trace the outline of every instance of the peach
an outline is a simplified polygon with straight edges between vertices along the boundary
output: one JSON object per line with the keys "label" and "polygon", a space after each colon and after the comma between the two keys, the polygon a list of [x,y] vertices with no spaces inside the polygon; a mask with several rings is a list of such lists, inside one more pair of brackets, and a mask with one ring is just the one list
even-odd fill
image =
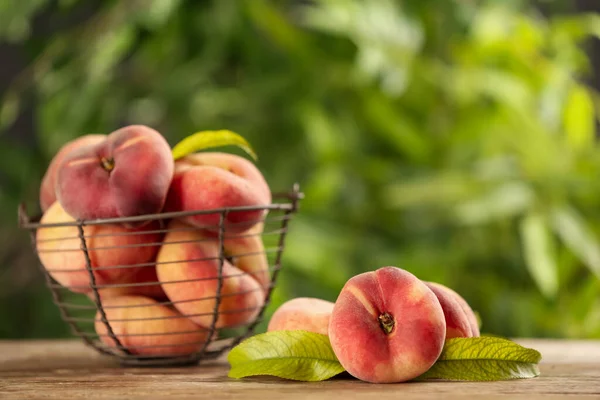
{"label": "peach", "polygon": [[[133,354],[144,355],[170,356],[191,354],[200,351],[207,340],[209,333],[207,329],[198,326],[172,308],[161,304],[152,299],[142,296],[120,296],[106,299],[102,302],[107,320],[115,336],[125,348]],[[95,329],[101,341],[107,346],[116,348],[117,344],[109,335],[108,329],[102,320],[99,310],[95,318]]]}
{"label": "peach", "polygon": [[461,337],[475,337],[480,336],[478,323],[475,315],[471,308],[463,297],[453,290],[441,284],[433,282],[424,282],[437,297],[441,305],[444,312],[446,324],[446,339]]}
{"label": "peach", "polygon": [[[118,283],[112,287],[106,287],[98,290],[101,301],[108,297],[114,297],[126,295],[140,295],[159,300],[167,300],[167,297],[163,290],[157,277],[155,265],[154,264],[143,267],[136,268],[136,272],[127,278],[127,282]],[[89,299],[95,300],[93,293],[89,292],[88,295]],[[123,283],[133,283],[137,285],[120,285]]]}
{"label": "peach", "polygon": [[342,366],[353,376],[364,381],[379,383],[401,382],[415,378],[428,370],[438,358],[443,348],[446,331],[443,310],[435,295],[423,282],[407,271],[394,267],[384,267],[377,270],[356,275],[346,282],[335,303],[331,316],[328,330],[332,347]]}
{"label": "peach", "polygon": [[56,201],[55,191],[57,176],[57,172],[62,162],[66,156],[76,149],[80,147],[97,144],[106,139],[106,135],[100,134],[88,134],[75,139],[63,145],[59,151],[55,155],[51,161],[42,179],[40,190],[40,205],[43,213]]}
{"label": "peach", "polygon": [[[215,152],[202,152],[189,155],[176,161],[174,175],[165,205],[165,210],[174,211],[210,210],[215,208],[236,207],[258,207],[270,204],[272,199],[269,187],[261,173],[253,163],[246,159],[237,155]],[[266,214],[265,210],[234,211],[226,214],[225,225],[228,231],[245,231],[255,224],[261,221]],[[214,231],[218,228],[220,217],[218,213],[205,214],[186,217],[186,222]]]}
{"label": "peach", "polygon": [[[128,228],[114,224],[84,225],[84,234],[96,285],[105,285],[119,283],[131,283],[138,279],[140,274],[152,275],[153,264],[161,243],[162,234],[156,232],[158,223],[153,223],[141,228]],[[50,274],[57,282],[75,292],[85,293],[91,290],[91,284],[84,254],[81,248],[78,228],[73,226],[38,227],[36,234],[36,247],[41,262]],[[55,202],[43,215],[40,221],[43,224],[70,223],[76,220],[61,207],[60,202]]]}
{"label": "peach", "polygon": [[[162,246],[157,257],[157,274],[165,292],[180,312],[192,319],[195,323],[207,327],[212,324],[217,292],[219,260],[219,247],[217,239],[177,220],[173,220],[170,224]],[[255,319],[264,303],[265,293],[260,284],[253,276],[241,270],[242,265],[234,261],[225,260],[223,265],[218,316],[215,326],[219,328],[243,325]]]}
{"label": "peach", "polygon": [[302,330],[328,335],[329,320],[334,307],[334,303],[322,299],[314,298],[299,297],[288,301],[282,304],[273,314],[268,325],[267,331],[290,330]]}
{"label": "peach", "polygon": [[109,134],[103,142],[74,149],[65,157],[58,170],[56,190],[57,199],[68,213],[77,219],[92,219],[134,216],[161,212],[174,171],[174,163],[169,145],[161,134],[148,127],[140,125],[131,125],[120,129]]}
{"label": "peach", "polygon": [[263,233],[264,223],[260,222],[245,232],[232,234],[228,232],[224,234],[224,252],[226,257],[239,269],[249,274],[261,285],[263,289],[268,290],[271,281],[268,261],[261,235]]}

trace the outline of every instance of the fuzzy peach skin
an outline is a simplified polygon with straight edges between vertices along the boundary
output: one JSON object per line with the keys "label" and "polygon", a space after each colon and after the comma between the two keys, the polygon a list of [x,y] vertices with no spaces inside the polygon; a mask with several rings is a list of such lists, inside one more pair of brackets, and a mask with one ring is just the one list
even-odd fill
{"label": "fuzzy peach skin", "polygon": [[[128,283],[132,283],[136,285],[123,285],[122,282],[116,284],[112,287],[103,288],[98,290],[99,296],[102,301],[107,298],[128,295],[137,295],[146,296],[157,300],[166,301],[167,297],[163,290],[156,273],[156,269],[154,264],[148,266],[137,268],[134,274],[127,278]],[[87,296],[95,302],[95,295],[90,291]]]}
{"label": "fuzzy peach skin", "polygon": [[437,360],[442,350],[446,333],[446,328],[442,307],[433,292],[421,281],[412,274],[402,269],[394,267],[384,267],[375,271],[359,274],[347,281],[337,299],[331,316],[328,330],[332,347],[342,366],[353,376],[364,381],[376,383],[386,383],[407,381],[416,377],[427,371]]}
{"label": "fuzzy peach skin", "polygon": [[[245,158],[231,154],[216,152],[202,152],[189,155],[177,160],[173,179],[165,205],[165,211],[180,211],[207,210],[217,208],[245,206],[264,206],[270,204],[272,199],[269,187],[262,174],[254,164]],[[263,210],[229,212],[224,220],[227,231],[245,231],[263,219],[267,212]],[[186,222],[215,231],[218,227],[220,214],[206,214],[187,217]]]}
{"label": "fuzzy peach skin", "polygon": [[[213,312],[216,302],[219,263],[218,259],[219,251],[218,240],[174,219],[170,224],[162,246],[157,257],[157,274],[164,291],[180,312],[187,316],[196,323],[206,327],[210,326],[213,320]],[[222,283],[220,294],[221,301],[218,310],[218,318],[215,325],[218,328],[238,326],[251,322],[258,314],[265,301],[265,293],[259,282],[249,274],[241,270],[238,265],[225,260],[222,271]]]}
{"label": "fuzzy peach skin", "polygon": [[252,276],[261,286],[266,292],[269,288],[271,279],[268,261],[263,241],[261,236],[265,225],[261,222],[244,232],[236,233],[231,233],[227,232],[224,236],[224,251],[225,255],[236,267]]}
{"label": "fuzzy peach skin", "polygon": [[282,304],[273,314],[268,325],[267,331],[290,330],[302,330],[328,335],[329,320],[334,307],[334,303],[322,299],[314,298],[299,297],[290,300]]}
{"label": "fuzzy peach skin", "polygon": [[[191,354],[201,350],[208,337],[208,330],[198,326],[172,308],[158,303],[154,300],[143,296],[118,296],[103,300],[103,307],[105,311],[107,320],[114,334],[124,347],[134,354],[143,355],[155,355],[159,356]],[[116,342],[111,338],[99,312],[95,316],[95,329],[101,341],[106,345],[113,348],[117,348]]]}
{"label": "fuzzy peach skin", "polygon": [[56,189],[57,198],[68,213],[77,219],[92,219],[134,216],[161,212],[174,172],[174,163],[169,145],[162,135],[151,128],[141,125],[131,125],[110,133],[105,140],[99,143],[78,148],[65,157],[58,170]]}
{"label": "fuzzy peach skin", "polygon": [[75,139],[63,145],[54,156],[49,165],[42,179],[40,190],[40,205],[43,213],[56,201],[55,191],[57,176],[57,172],[64,158],[73,151],[79,148],[100,143],[106,139],[106,135],[100,134],[88,134]]}
{"label": "fuzzy peach skin", "polygon": [[[84,227],[87,248],[94,274],[96,285],[102,285],[134,282],[139,278],[139,274],[149,274],[142,269],[153,268],[152,264],[161,244],[162,234],[154,232],[159,227],[155,222],[141,228],[129,229],[117,224],[103,225],[89,225]],[[90,280],[86,265],[85,257],[81,247],[77,226],[63,226],[61,227],[42,227],[37,229],[36,236],[36,247],[41,262],[50,274],[57,282],[75,292],[85,293],[90,291]],[[76,221],[61,206],[57,201],[42,215],[41,224],[50,224]],[[126,267],[138,264],[149,264],[149,266]],[[122,266],[128,268],[115,268]],[[119,248],[115,246],[126,246]]]}
{"label": "fuzzy peach skin", "polygon": [[479,328],[477,320],[471,308],[463,297],[453,290],[441,284],[433,282],[424,282],[434,293],[437,297],[441,305],[444,312],[446,323],[446,339],[461,337],[476,337],[480,336]]}

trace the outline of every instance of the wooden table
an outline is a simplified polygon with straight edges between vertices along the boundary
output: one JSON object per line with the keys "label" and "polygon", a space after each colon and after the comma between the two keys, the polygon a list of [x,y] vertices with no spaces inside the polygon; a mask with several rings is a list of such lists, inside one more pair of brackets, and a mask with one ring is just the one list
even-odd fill
{"label": "wooden table", "polygon": [[237,380],[227,378],[228,365],[224,359],[192,367],[170,368],[124,368],[107,357],[99,355],[79,342],[71,341],[0,341],[0,399],[117,399],[121,398],[132,399],[259,399],[263,400],[324,399],[346,398],[351,399],[440,399],[447,400],[477,397],[487,399],[542,399],[573,398],[600,399],[600,341],[517,340],[520,344],[537,349],[542,353],[541,376],[533,379],[495,382],[435,382],[374,385],[347,378],[339,378],[324,382],[312,383],[295,382],[266,377]]}

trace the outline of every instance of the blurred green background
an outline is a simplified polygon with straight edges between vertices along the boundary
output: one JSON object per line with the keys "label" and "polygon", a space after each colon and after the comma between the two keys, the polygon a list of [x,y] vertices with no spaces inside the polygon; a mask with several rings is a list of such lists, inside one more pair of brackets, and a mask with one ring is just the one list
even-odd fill
{"label": "blurred green background", "polygon": [[226,128],[245,136],[259,153],[259,166],[274,191],[288,190],[297,181],[307,196],[291,226],[281,279],[267,317],[279,303],[296,296],[315,296],[333,301],[349,276],[390,264],[405,268],[423,279],[439,281],[460,292],[482,316],[484,332],[508,336],[600,338],[600,148],[596,129],[600,98],[594,86],[594,39],[600,36],[600,16],[590,11],[594,2],[545,1],[491,0],[398,1],[386,0],[247,1],[135,0],[127,1],[25,0],[0,2],[0,127],[0,338],[60,337],[69,335],[45,285],[26,232],[17,229],[16,206],[26,200],[30,210],[37,210],[39,183],[49,161],[64,142],[91,132],[108,133],[128,123],[150,124],[166,136],[171,145],[195,131]]}

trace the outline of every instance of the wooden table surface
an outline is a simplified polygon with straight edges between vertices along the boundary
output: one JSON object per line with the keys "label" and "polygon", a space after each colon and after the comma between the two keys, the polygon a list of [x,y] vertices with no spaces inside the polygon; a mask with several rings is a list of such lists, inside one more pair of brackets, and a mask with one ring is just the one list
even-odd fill
{"label": "wooden table surface", "polygon": [[409,399],[460,399],[476,397],[488,399],[538,399],[573,398],[600,399],[600,341],[523,340],[516,341],[540,351],[543,357],[540,376],[532,379],[494,382],[438,382],[387,384],[375,385],[347,378],[337,378],[329,381],[313,383],[296,382],[266,377],[237,380],[227,378],[228,364],[224,359],[191,367],[169,368],[123,368],[111,359],[96,353],[78,341],[0,341],[0,399],[120,399],[243,399],[280,400],[332,398],[362,399],[367,398],[404,400]]}

